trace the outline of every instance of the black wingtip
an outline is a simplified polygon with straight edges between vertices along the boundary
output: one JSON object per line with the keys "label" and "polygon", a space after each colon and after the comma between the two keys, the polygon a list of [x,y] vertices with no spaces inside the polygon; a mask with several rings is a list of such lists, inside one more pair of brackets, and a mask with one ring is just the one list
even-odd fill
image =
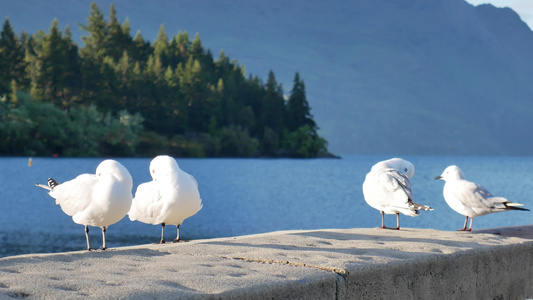
{"label": "black wingtip", "polygon": [[517,210],[526,211],[530,211],[529,209],[521,207],[524,205],[517,203],[505,202],[503,203],[505,206],[505,210]]}
{"label": "black wingtip", "polygon": [[51,178],[49,178],[48,181],[48,186],[52,189],[58,185],[60,184],[55,180]]}
{"label": "black wingtip", "polygon": [[505,207],[508,209],[506,210],[517,210],[526,211],[530,211],[530,209],[520,207],[510,206]]}

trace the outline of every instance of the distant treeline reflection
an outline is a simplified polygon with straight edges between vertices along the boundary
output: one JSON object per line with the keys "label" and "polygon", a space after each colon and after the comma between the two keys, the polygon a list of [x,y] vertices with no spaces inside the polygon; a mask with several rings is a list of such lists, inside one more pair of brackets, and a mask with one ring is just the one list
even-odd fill
{"label": "distant treeline reflection", "polygon": [[285,96],[271,71],[265,84],[259,77],[246,77],[244,67],[228,57],[221,51],[218,59],[214,59],[212,53],[203,47],[198,34],[191,40],[185,31],[169,39],[162,24],[155,42],[151,43],[143,38],[139,32],[132,38],[128,18],[120,25],[113,4],[107,21],[94,2],[91,7],[87,25],[78,25],[88,34],[83,37],[84,46],[80,49],[72,39],[70,28],[60,31],[57,20],[53,21],[48,33],[41,30],[33,34],[23,33],[17,37],[7,17],[4,22],[0,39],[0,155],[121,156],[154,156],[160,153],[190,157],[235,157],[266,156],[313,157],[327,153],[327,142],[317,134],[318,127],[311,115],[303,81],[297,72],[289,96]]}

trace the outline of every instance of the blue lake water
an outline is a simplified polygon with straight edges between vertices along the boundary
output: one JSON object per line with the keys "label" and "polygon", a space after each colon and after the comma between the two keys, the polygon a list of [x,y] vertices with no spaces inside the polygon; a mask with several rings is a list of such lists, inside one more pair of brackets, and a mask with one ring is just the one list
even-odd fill
{"label": "blue lake water", "polygon": [[[368,206],[363,198],[361,187],[366,174],[374,163],[391,157],[373,156],[347,156],[340,159],[177,159],[180,167],[197,178],[204,207],[198,214],[186,220],[181,228],[181,238],[186,240],[243,235],[281,230],[334,228],[377,227],[381,221],[379,212]],[[85,249],[84,226],[73,223],[71,217],[66,216],[44,189],[36,188],[35,183],[45,183],[49,176],[61,182],[69,180],[82,173],[93,173],[102,158],[33,158],[33,167],[28,167],[28,158],[0,158],[0,183],[0,257],[28,253],[45,253]],[[533,210],[531,192],[533,188],[533,157],[439,157],[403,156],[415,165],[415,173],[411,181],[416,202],[434,207],[435,211],[422,213],[416,218],[401,215],[401,227],[428,228],[443,230],[455,230],[463,226],[464,218],[449,208],[442,197],[443,181],[433,181],[448,165],[455,164],[461,167],[469,179],[483,185],[494,194],[523,204]],[[107,247],[113,247],[151,243],[159,240],[161,227],[131,221],[126,216],[122,221],[110,226],[107,232]],[[475,218],[474,229],[533,224],[533,212],[509,211]],[[117,158],[130,172],[134,181],[134,191],[140,183],[151,180],[148,170],[150,159]],[[101,229],[90,228],[91,244],[95,249],[101,246]],[[167,241],[175,237],[175,227],[169,225],[166,230]],[[395,225],[395,215],[388,215],[385,220],[387,225]]]}

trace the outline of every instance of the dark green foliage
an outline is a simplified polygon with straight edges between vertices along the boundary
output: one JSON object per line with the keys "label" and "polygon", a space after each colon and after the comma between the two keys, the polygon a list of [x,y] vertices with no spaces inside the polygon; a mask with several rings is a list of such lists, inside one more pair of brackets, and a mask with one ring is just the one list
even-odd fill
{"label": "dark green foliage", "polygon": [[285,148],[290,156],[305,158],[312,157],[316,156],[319,153],[323,153],[327,151],[327,142],[323,138],[319,137],[313,129],[309,125],[300,126],[296,131],[288,133],[285,142]]}
{"label": "dark green foliage", "polygon": [[115,156],[130,156],[134,154],[143,130],[142,124],[143,118],[138,114],[132,115],[125,111],[121,111],[116,115],[100,113],[94,105],[82,106],[65,111],[51,103],[33,100],[26,92],[19,92],[17,105],[4,101],[0,102],[2,106],[0,110],[0,138],[4,141],[0,145],[1,154],[12,155],[49,156],[53,154],[64,156],[96,156],[100,155]]}
{"label": "dark green foliage", "polygon": [[226,128],[222,128],[220,136],[220,155],[228,157],[234,156],[243,157],[249,157],[253,155],[258,143],[257,140],[249,136],[249,133],[245,130],[237,126],[231,126]]}
{"label": "dark green foliage", "polygon": [[131,51],[133,47],[133,41],[130,32],[129,21],[126,19],[122,25],[118,21],[115,8],[113,4],[111,4],[110,9],[109,22],[106,27],[107,29],[107,36],[105,40],[105,46],[106,56],[110,56],[115,62],[119,60],[125,52]]}
{"label": "dark green foliage", "polygon": [[19,89],[26,88],[28,83],[25,69],[27,64],[24,60],[24,52],[22,44],[14,33],[8,18],[6,18],[3,25],[2,30],[0,33],[0,96],[9,94],[11,91],[12,82],[15,82]]}
{"label": "dark green foliage", "polygon": [[307,125],[312,130],[316,132],[317,126],[310,112],[310,108],[306,98],[305,88],[305,84],[300,78],[299,74],[297,72],[294,79],[294,84],[287,105],[288,118],[287,121],[287,128],[291,131],[296,131],[299,127]]}
{"label": "dark green foliage", "polygon": [[291,96],[286,97],[271,70],[265,85],[258,77],[245,77],[244,67],[229,59],[222,50],[217,60],[203,47],[199,34],[191,41],[186,31],[169,38],[162,24],[153,45],[144,40],[139,32],[132,39],[128,19],[120,25],[114,5],[110,6],[109,20],[104,19],[104,14],[94,2],[91,6],[87,25],[78,24],[88,34],[83,37],[84,46],[80,48],[73,42],[68,25],[63,34],[55,19],[48,33],[41,31],[33,35],[23,34],[19,41],[6,18],[0,40],[0,95],[1,99],[0,154],[13,155],[118,156],[152,156],[165,153],[177,156],[202,157],[221,157],[280,156],[313,157],[326,149],[326,142],[318,136],[305,94],[305,85],[296,72]]}
{"label": "dark green foliage", "polygon": [[280,137],[275,131],[268,127],[265,127],[262,140],[261,141],[261,151],[264,155],[273,156],[277,156],[280,148]]}
{"label": "dark green foliage", "polygon": [[81,80],[80,59],[78,55],[78,48],[71,39],[70,30],[67,28],[64,38],[58,27],[57,20],[53,20],[50,33],[43,38],[42,42],[38,48],[34,48],[35,55],[27,54],[27,60],[34,62],[29,66],[33,74],[31,86],[31,90],[32,96],[43,101],[52,103],[58,105],[60,108],[68,110],[72,105],[76,105],[80,100],[81,84]]}

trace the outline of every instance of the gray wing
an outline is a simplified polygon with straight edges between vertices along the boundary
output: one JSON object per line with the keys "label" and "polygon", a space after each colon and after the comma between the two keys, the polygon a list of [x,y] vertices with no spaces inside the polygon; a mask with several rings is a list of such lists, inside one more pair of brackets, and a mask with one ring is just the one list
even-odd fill
{"label": "gray wing", "polygon": [[464,205],[476,210],[476,208],[481,209],[491,209],[495,208],[492,200],[494,197],[487,189],[482,186],[475,183],[469,181],[463,180],[456,190],[455,193],[460,200]]}
{"label": "gray wing", "polygon": [[408,199],[412,201],[412,187],[409,178],[404,174],[397,171],[393,169],[385,169],[384,172],[387,175],[387,179],[382,181],[387,189],[392,192],[400,188],[404,191]]}
{"label": "gray wing", "polygon": [[389,203],[390,206],[399,207],[407,207],[412,198],[412,194],[411,185],[409,178],[404,174],[397,171],[393,169],[384,169],[381,170],[378,178],[378,182],[381,187],[385,189],[388,195]]}

